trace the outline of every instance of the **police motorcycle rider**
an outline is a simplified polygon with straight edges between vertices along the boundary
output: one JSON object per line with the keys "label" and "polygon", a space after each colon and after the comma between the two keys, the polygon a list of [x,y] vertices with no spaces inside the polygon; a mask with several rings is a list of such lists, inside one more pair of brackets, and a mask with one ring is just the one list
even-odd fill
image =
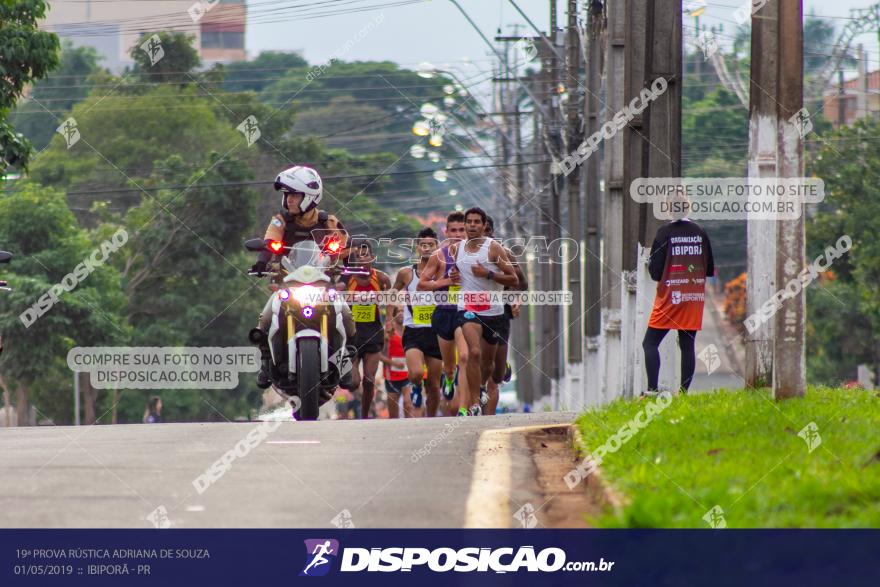
{"label": "police motorcycle rider", "polygon": [[[265,276],[272,261],[284,254],[283,249],[273,252],[270,243],[281,243],[288,247],[304,241],[312,240],[334,259],[347,254],[348,235],[342,223],[333,215],[318,208],[323,196],[323,183],[317,171],[310,167],[299,165],[293,165],[279,172],[274,183],[275,190],[281,192],[281,211],[271,219],[264,236],[265,248],[259,252],[256,263],[251,267],[249,275]],[[264,338],[258,345],[261,353],[261,368],[257,378],[257,386],[263,390],[271,386],[271,355],[268,341]],[[259,317],[258,328],[267,334],[272,318],[272,297],[270,297]],[[355,335],[355,324],[348,304],[343,303],[343,322],[348,341]],[[350,371],[341,376],[340,386],[347,389],[357,386]],[[348,347],[349,356],[353,356],[353,348]]]}

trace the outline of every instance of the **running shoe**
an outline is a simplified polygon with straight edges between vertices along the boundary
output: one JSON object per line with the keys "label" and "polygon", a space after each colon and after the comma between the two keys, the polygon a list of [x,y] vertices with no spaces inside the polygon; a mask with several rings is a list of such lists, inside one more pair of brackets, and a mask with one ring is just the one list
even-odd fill
{"label": "running shoe", "polygon": [[503,382],[510,382],[512,377],[512,369],[510,364],[509,361],[506,365],[506,369],[505,373],[503,377]]}
{"label": "running shoe", "polygon": [[468,415],[471,416],[478,416],[482,415],[482,411],[480,405],[478,404],[474,404],[468,411]]}
{"label": "running shoe", "polygon": [[470,415],[468,409],[463,407],[460,407],[458,411],[457,416],[461,417],[465,417]]}
{"label": "running shoe", "polygon": [[410,396],[413,407],[417,408],[421,407],[423,399],[422,390],[422,386],[417,386],[413,385],[411,389]]}
{"label": "running shoe", "polygon": [[[454,396],[454,392],[455,388],[453,379],[447,379],[447,378],[445,373],[441,373],[441,381],[440,385],[444,397],[447,401],[451,401]],[[457,372],[456,377],[457,379]]]}
{"label": "running shoe", "polygon": [[488,392],[485,386],[480,386],[480,393],[479,406],[485,406],[488,404],[489,398]]}

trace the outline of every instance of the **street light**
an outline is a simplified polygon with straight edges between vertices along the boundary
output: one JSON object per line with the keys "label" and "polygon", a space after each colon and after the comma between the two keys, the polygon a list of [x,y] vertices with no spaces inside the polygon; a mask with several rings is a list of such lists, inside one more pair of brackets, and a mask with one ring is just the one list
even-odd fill
{"label": "street light", "polygon": [[429,123],[423,120],[418,120],[420,121],[415,122],[412,128],[412,132],[417,136],[423,137],[430,135],[431,131]]}
{"label": "street light", "polygon": [[424,118],[428,119],[432,119],[438,114],[439,108],[435,105],[431,103],[424,103],[420,108],[420,113]]}

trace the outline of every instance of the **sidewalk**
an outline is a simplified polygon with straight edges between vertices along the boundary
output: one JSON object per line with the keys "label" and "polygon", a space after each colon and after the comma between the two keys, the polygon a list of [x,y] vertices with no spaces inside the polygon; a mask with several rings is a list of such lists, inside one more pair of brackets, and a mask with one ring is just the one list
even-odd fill
{"label": "sidewalk", "polygon": [[[698,357],[694,379],[691,386],[691,391],[707,391],[721,388],[728,389],[740,389],[744,387],[744,381],[740,375],[743,371],[744,359],[744,349],[737,337],[736,329],[723,319],[723,297],[707,286],[703,326],[703,330],[697,335],[696,348]],[[704,356],[707,360],[702,360],[700,353],[711,345],[715,346],[720,363],[709,375],[707,359],[711,363],[709,350]]]}

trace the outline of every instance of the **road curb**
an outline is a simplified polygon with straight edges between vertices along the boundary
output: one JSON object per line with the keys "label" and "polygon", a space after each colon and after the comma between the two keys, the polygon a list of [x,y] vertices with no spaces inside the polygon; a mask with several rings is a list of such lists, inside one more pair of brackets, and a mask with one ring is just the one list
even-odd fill
{"label": "road curb", "polygon": [[[585,487],[591,497],[604,507],[610,508],[619,516],[627,502],[626,498],[605,480],[601,467],[597,465],[585,481]],[[575,462],[579,462],[588,454],[585,442],[579,428],[576,424],[570,424],[568,432],[574,455]]]}
{"label": "road curb", "polygon": [[[512,487],[513,454],[525,440],[527,435],[532,432],[565,427],[567,440],[572,449],[572,466],[576,465],[586,453],[585,445],[576,424],[537,425],[484,431],[478,440],[471,483],[466,502],[464,528],[510,528],[514,520],[510,507],[511,495],[520,488]],[[609,508],[619,515],[626,502],[623,496],[604,480],[601,470],[597,468],[587,477],[584,487],[590,499],[604,509]]]}
{"label": "road curb", "polygon": [[511,515],[509,507],[509,497],[511,489],[511,453],[512,436],[517,428],[489,430],[482,432],[477,442],[471,484],[466,501],[464,528],[506,528],[510,526]]}

